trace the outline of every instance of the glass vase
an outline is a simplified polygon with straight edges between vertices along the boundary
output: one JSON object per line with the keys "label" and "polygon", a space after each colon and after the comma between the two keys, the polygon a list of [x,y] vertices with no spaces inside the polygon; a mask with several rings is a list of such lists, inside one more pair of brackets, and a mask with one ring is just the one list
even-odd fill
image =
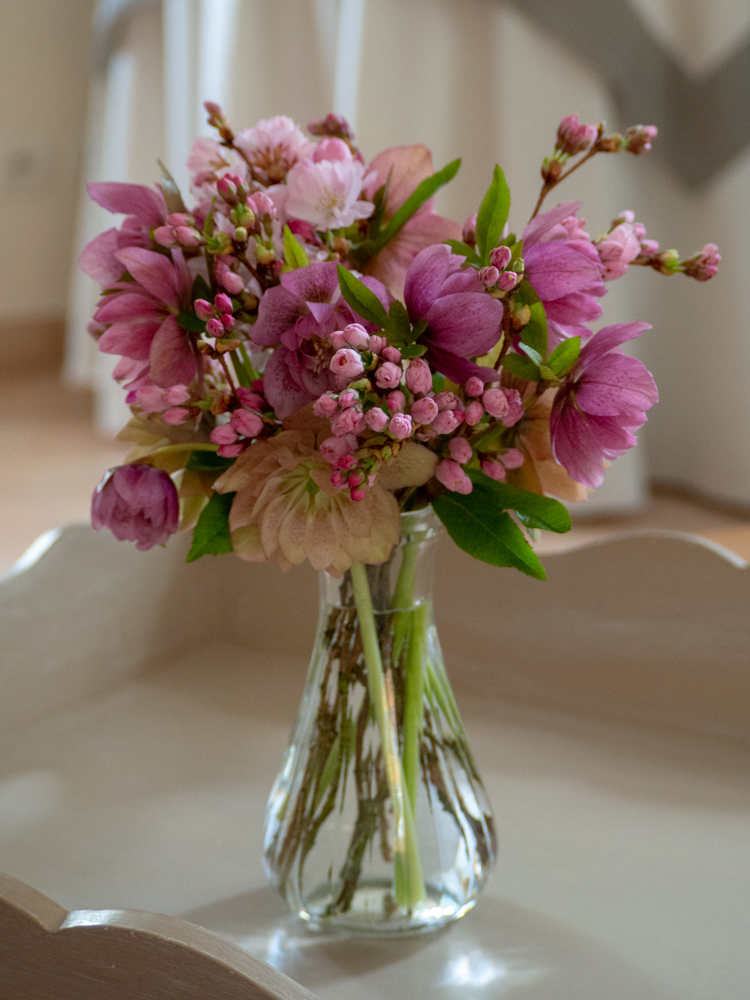
{"label": "glass vase", "polygon": [[362,934],[402,934],[439,927],[460,917],[473,906],[494,861],[496,843],[492,814],[445,671],[431,601],[434,552],[443,529],[430,507],[401,515],[401,537],[388,562],[377,566],[355,563],[339,580],[321,572],[319,623],[304,694],[284,762],[268,802],[265,836],[265,870],[293,911],[315,924],[343,928]]}

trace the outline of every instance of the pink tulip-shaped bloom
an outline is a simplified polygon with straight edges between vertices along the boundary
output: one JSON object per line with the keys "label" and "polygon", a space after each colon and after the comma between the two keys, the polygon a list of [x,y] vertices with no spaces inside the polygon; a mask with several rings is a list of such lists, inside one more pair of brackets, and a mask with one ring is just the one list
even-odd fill
{"label": "pink tulip-shaped bloom", "polygon": [[109,325],[97,343],[103,353],[118,354],[137,361],[148,362],[148,376],[152,383],[163,388],[189,384],[203,367],[203,356],[194,351],[189,334],[178,325],[177,314],[182,310],[189,309],[192,278],[180,250],[172,250],[170,258],[163,254],[134,247],[117,252],[117,259],[135,280],[116,285],[117,291],[102,298],[95,314],[96,322]]}
{"label": "pink tulip-shaped bloom", "polygon": [[551,412],[550,431],[554,457],[575,481],[590,487],[601,486],[604,476],[604,461],[618,458],[638,442],[633,433],[647,420],[645,411],[658,401],[658,392],[652,375],[640,361],[621,352],[620,346],[650,328],[648,324],[637,322],[612,325],[602,329],[585,344],[575,365],[556,394]]}
{"label": "pink tulip-shaped bloom", "polygon": [[330,393],[324,393],[313,403],[313,412],[315,416],[323,418],[330,418],[337,412],[338,404],[334,395]]}
{"label": "pink tulip-shaped bloom", "polygon": [[542,301],[547,316],[550,350],[566,337],[577,336],[588,337],[591,333],[585,324],[596,320],[602,315],[602,308],[597,299],[607,293],[601,277],[602,266],[597,251],[576,215],[583,203],[568,201],[538,216],[523,231],[525,276]]}
{"label": "pink tulip-shaped bloom", "polygon": [[141,464],[128,464],[109,471],[93,494],[91,513],[93,527],[97,530],[107,526],[117,539],[135,541],[139,550],[146,550],[156,545],[165,543],[171,534],[177,531],[179,516],[179,508],[177,491],[169,475],[162,470]]}
{"label": "pink tulip-shaped bloom", "polygon": [[503,313],[503,305],[487,293],[473,268],[461,269],[465,258],[452,253],[446,244],[437,244],[420,252],[410,267],[406,277],[404,299],[412,324],[424,320],[429,325],[421,341],[428,348],[425,359],[432,369],[441,372],[454,383],[462,383],[473,376],[489,382],[498,378],[494,369],[480,366],[468,359],[488,353],[499,339]]}
{"label": "pink tulip-shaped bloom", "polygon": [[558,128],[557,136],[556,149],[569,156],[575,156],[589,149],[597,135],[597,126],[580,123],[577,115],[568,115],[562,119]]}
{"label": "pink tulip-shaped bloom", "polygon": [[125,269],[117,254],[129,247],[152,248],[150,230],[163,226],[167,217],[167,208],[162,192],[140,185],[111,182],[90,184],[86,188],[92,200],[110,212],[127,216],[119,230],[112,228],[99,235],[84,248],[79,259],[80,268],[104,287],[118,281]]}
{"label": "pink tulip-shaped bloom", "polygon": [[[432,198],[426,201],[403,227],[367,265],[366,273],[378,278],[395,297],[402,297],[407,270],[419,252],[432,245],[442,243],[448,239],[461,240],[461,228],[458,224],[435,213]],[[412,145],[386,149],[375,157],[368,166],[368,179],[365,188],[365,195],[371,202],[377,191],[387,183],[388,196],[385,203],[383,223],[386,224],[422,181],[434,174],[431,152],[425,145]]]}
{"label": "pink tulip-shaped bloom", "polygon": [[473,486],[471,480],[457,462],[451,459],[447,459],[440,462],[437,466],[435,472],[436,477],[448,490],[467,495],[472,492]]}
{"label": "pink tulip-shaped bloom", "polygon": [[433,429],[439,434],[451,434],[459,425],[460,421],[457,414],[461,411],[445,410],[438,413],[432,423]]}
{"label": "pink tulip-shaped bloom", "polygon": [[399,390],[394,390],[388,394],[386,402],[388,409],[391,414],[404,411],[406,400],[405,394]]}
{"label": "pink tulip-shaped bloom", "polygon": [[629,221],[625,221],[617,225],[601,240],[595,244],[603,268],[602,275],[604,281],[613,280],[622,276],[627,272],[630,262],[637,257],[641,250],[640,241],[635,231],[635,226]]}
{"label": "pink tulip-shaped bloom", "polygon": [[[260,347],[276,347],[264,369],[264,388],[267,399],[279,417],[283,418],[328,391],[343,388],[329,366],[331,355],[321,353],[320,341],[329,340],[337,326],[345,328],[354,322],[360,323],[367,332],[368,323],[356,316],[340,296],[337,270],[335,262],[315,262],[282,275],[280,285],[270,288],[261,298],[257,322],[252,328],[252,341]],[[365,278],[364,282],[388,310],[391,300],[385,288],[373,278]]]}
{"label": "pink tulip-shaped bloom", "polygon": [[331,428],[334,436],[341,437],[351,434],[356,435],[360,433],[365,427],[365,420],[362,411],[357,407],[352,407],[339,411],[331,420]]}
{"label": "pink tulip-shaped bloom", "polygon": [[499,461],[486,459],[481,462],[481,468],[485,475],[496,481],[503,481],[506,477],[506,469]]}
{"label": "pink tulip-shaped bloom", "polygon": [[474,426],[479,423],[484,415],[484,408],[481,402],[474,400],[466,406],[465,415],[465,421],[470,426]]}

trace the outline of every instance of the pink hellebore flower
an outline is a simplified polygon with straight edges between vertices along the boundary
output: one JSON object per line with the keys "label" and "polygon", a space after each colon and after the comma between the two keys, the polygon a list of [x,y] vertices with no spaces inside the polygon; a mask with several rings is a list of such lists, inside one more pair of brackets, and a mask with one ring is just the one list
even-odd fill
{"label": "pink hellebore flower", "polygon": [[527,225],[523,233],[525,276],[541,299],[547,316],[550,350],[563,339],[576,335],[587,338],[591,333],[584,324],[598,319],[602,313],[602,306],[595,300],[607,293],[602,280],[599,256],[576,214],[583,203],[569,201],[538,216]]}
{"label": "pink hellebore flower", "polygon": [[460,493],[465,495],[472,492],[473,485],[470,479],[461,467],[455,460],[447,459],[442,461],[437,465],[435,473],[436,477],[448,490]]}
{"label": "pink hellebore flower", "polygon": [[363,164],[351,156],[351,152],[346,147],[350,159],[322,160],[301,160],[292,168],[287,176],[286,193],[283,206],[286,217],[308,222],[318,230],[346,228],[357,220],[369,217],[374,210],[374,204],[359,198],[363,185],[365,169]]}
{"label": "pink hellebore flower", "polygon": [[101,299],[95,315],[97,322],[110,324],[97,343],[103,353],[118,354],[137,361],[148,361],[148,378],[162,388],[190,383],[203,365],[203,356],[193,351],[189,334],[178,326],[176,315],[183,309],[189,309],[192,278],[180,250],[173,250],[170,259],[163,254],[134,247],[117,252],[117,259],[136,281],[117,285],[118,291]]}
{"label": "pink hellebore flower", "polygon": [[124,272],[123,264],[117,257],[118,252],[129,247],[151,248],[150,230],[163,226],[167,217],[167,208],[162,192],[140,185],[110,182],[88,184],[87,191],[92,200],[110,212],[127,216],[119,230],[112,228],[100,234],[85,247],[80,256],[79,265],[84,272],[96,280],[104,287],[117,281]]}
{"label": "pink hellebore flower", "polygon": [[169,475],[162,470],[141,464],[129,464],[110,470],[99,485],[92,498],[92,525],[97,530],[107,526],[118,540],[135,541],[139,550],[146,550],[156,545],[165,543],[178,527],[178,498],[176,489]]}
{"label": "pink hellebore flower", "polygon": [[[452,239],[461,240],[461,228],[458,224],[435,213],[432,199],[428,199],[403,227],[367,265],[366,273],[378,278],[395,297],[402,297],[407,270],[419,252],[430,246]],[[383,219],[384,226],[423,180],[433,175],[434,171],[430,150],[424,144],[389,148],[378,154],[368,165],[368,176],[375,175],[366,181],[365,196],[371,201],[378,189],[388,183],[388,194]]]}
{"label": "pink hellebore flower", "polygon": [[621,352],[620,348],[623,343],[640,335],[650,325],[640,322],[613,325],[602,329],[585,344],[575,365],[556,394],[551,411],[550,432],[554,457],[575,481],[590,487],[601,486],[604,476],[603,461],[617,458],[638,443],[633,434],[647,419],[645,411],[658,401],[658,392],[652,375],[640,361]]}
{"label": "pink hellebore flower", "polygon": [[473,268],[460,269],[465,258],[452,253],[446,244],[438,244],[421,251],[414,260],[406,276],[404,299],[412,324],[425,319],[428,326],[421,342],[428,347],[425,361],[455,383],[464,383],[471,375],[488,382],[498,378],[493,368],[479,366],[468,359],[488,353],[499,339],[503,313],[503,305],[486,293]]}

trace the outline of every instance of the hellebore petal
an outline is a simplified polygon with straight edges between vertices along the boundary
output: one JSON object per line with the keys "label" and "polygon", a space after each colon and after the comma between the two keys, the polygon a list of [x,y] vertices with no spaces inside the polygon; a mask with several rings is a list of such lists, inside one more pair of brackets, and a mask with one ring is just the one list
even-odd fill
{"label": "hellebore petal", "polygon": [[586,376],[576,393],[577,405],[583,410],[597,416],[615,416],[641,413],[658,402],[658,392],[652,374],[635,358],[618,353],[605,355],[588,364],[585,369]]}
{"label": "hellebore petal", "polygon": [[577,213],[583,206],[583,202],[567,201],[546,212],[539,215],[526,226],[522,235],[524,243],[524,256],[531,247],[538,243],[541,237],[566,218]]}
{"label": "hellebore petal", "polygon": [[447,277],[458,269],[465,259],[451,253],[451,248],[443,243],[427,248],[419,253],[409,268],[405,281],[404,298],[407,309],[413,322],[423,319],[438,296]]}
{"label": "hellebore petal", "polygon": [[167,388],[173,385],[187,385],[195,378],[197,369],[195,356],[191,347],[188,335],[178,325],[175,316],[168,316],[161,325],[154,336],[149,355],[150,365],[150,377],[155,384],[163,388]]}
{"label": "hellebore petal", "polygon": [[263,379],[264,392],[266,397],[278,416],[282,419],[313,400],[315,396],[296,380],[293,374],[292,366],[297,367],[295,353],[282,346],[276,348],[270,357],[264,370]]}
{"label": "hellebore petal", "polygon": [[118,280],[124,272],[124,266],[117,260],[115,255],[119,248],[119,231],[113,228],[101,233],[86,245],[81,253],[79,260],[79,266],[86,274],[104,286]]}
{"label": "hellebore petal", "polygon": [[117,252],[117,257],[139,284],[159,300],[175,308],[180,308],[180,287],[177,272],[172,261],[162,254],[136,247],[131,247]]}
{"label": "hellebore petal", "polygon": [[276,286],[267,290],[261,299],[258,311],[258,319],[251,331],[252,341],[259,346],[264,347],[273,346],[281,341],[282,334],[293,327],[300,315],[300,302],[298,297],[289,290],[282,286]]}
{"label": "hellebore petal", "polygon": [[102,335],[98,341],[98,348],[101,352],[111,354],[119,354],[135,360],[147,360],[150,355],[151,346],[155,335],[160,325],[160,320],[147,320],[140,321],[124,321],[112,324]]}
{"label": "hellebore petal", "polygon": [[563,241],[554,240],[546,243],[538,243],[528,251],[524,250],[524,256],[526,277],[536,292],[542,300],[553,300],[572,293],[579,292],[600,281],[600,270],[589,258],[565,245]]}
{"label": "hellebore petal", "polygon": [[329,303],[338,288],[337,264],[332,262],[315,262],[288,272],[281,277],[281,286],[300,299],[307,302]]}
{"label": "hellebore petal", "polygon": [[113,213],[133,215],[147,228],[157,227],[163,223],[168,213],[163,195],[155,190],[142,185],[113,182],[91,183],[87,185],[88,195],[100,206]]}
{"label": "hellebore petal", "polygon": [[450,351],[431,344],[427,341],[429,345],[425,358],[434,369],[444,375],[451,381],[457,384],[463,384],[473,375],[485,382],[497,381],[499,377],[498,372],[493,368],[480,366],[473,362]]}
{"label": "hellebore petal", "polygon": [[443,295],[434,301],[424,317],[428,323],[428,338],[433,345],[465,357],[482,355],[490,351],[498,341],[503,317],[503,304],[485,293],[459,293]]}

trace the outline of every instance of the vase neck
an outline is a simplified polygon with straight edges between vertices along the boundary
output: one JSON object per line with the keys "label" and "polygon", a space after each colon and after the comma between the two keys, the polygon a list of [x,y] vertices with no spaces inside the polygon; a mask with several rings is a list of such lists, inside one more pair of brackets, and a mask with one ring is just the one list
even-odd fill
{"label": "vase neck", "polygon": [[[422,509],[401,514],[401,529],[399,541],[393,548],[388,559],[382,563],[367,566],[368,581],[374,610],[378,612],[392,612],[398,610],[408,610],[416,605],[431,601],[434,570],[434,554],[444,529],[430,506]],[[345,607],[354,606],[354,595],[350,572],[337,579],[324,571],[319,574],[321,599],[324,604]]]}

